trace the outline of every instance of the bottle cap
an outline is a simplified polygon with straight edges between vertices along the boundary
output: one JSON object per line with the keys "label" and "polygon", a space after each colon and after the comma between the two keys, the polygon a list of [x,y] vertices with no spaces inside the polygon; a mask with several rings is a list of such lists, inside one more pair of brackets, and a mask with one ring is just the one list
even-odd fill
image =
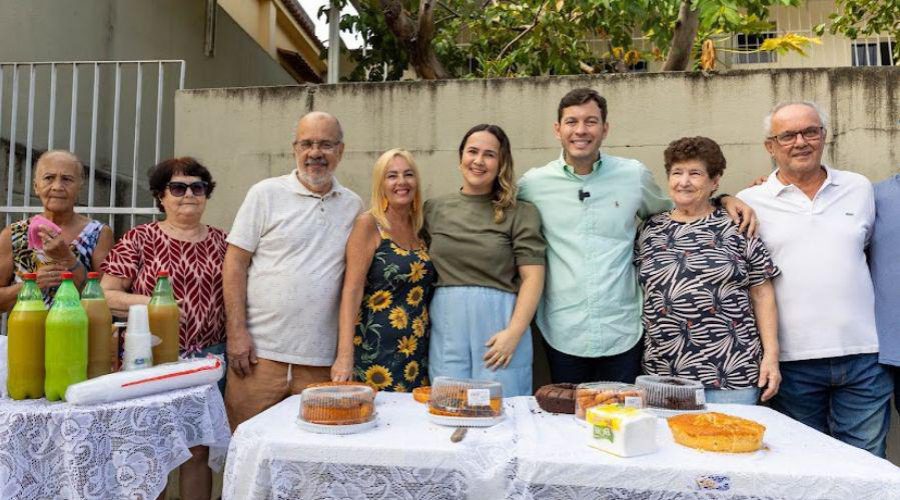
{"label": "bottle cap", "polygon": [[161,270],[157,272],[157,277],[169,277],[169,272],[165,270]]}
{"label": "bottle cap", "polygon": [[93,272],[93,271],[87,273],[87,278],[90,279],[96,279],[100,277],[100,273],[98,272]]}
{"label": "bottle cap", "polygon": [[35,273],[24,273],[21,277],[25,280],[36,280],[37,274]]}
{"label": "bottle cap", "polygon": [[65,271],[61,273],[61,278],[64,280],[69,279],[73,279],[74,275],[73,273],[68,271]]}

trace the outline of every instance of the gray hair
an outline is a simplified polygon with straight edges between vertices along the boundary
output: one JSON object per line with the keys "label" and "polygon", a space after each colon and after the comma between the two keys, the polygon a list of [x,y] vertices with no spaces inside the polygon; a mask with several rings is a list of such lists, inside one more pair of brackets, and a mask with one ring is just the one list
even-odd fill
{"label": "gray hair", "polygon": [[782,109],[788,106],[797,105],[801,105],[806,106],[812,109],[817,113],[821,126],[827,130],[828,128],[828,117],[827,113],[823,111],[819,105],[811,101],[791,101],[789,102],[782,102],[773,107],[763,120],[764,133],[766,138],[770,137],[772,134],[772,119],[775,114]]}
{"label": "gray hair", "polygon": [[75,165],[78,169],[80,176],[84,177],[84,166],[78,157],[70,151],[60,149],[58,150],[49,150],[40,155],[34,164],[35,172],[42,162],[48,161],[59,160],[69,162]]}

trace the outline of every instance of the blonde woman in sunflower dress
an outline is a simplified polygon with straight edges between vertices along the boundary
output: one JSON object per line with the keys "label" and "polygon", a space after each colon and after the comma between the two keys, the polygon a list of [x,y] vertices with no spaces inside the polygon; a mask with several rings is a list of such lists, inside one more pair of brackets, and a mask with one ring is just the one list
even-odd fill
{"label": "blonde woman in sunflower dress", "polygon": [[331,370],[332,381],[360,380],[378,390],[405,392],[428,384],[429,319],[427,309],[436,277],[435,269],[418,234],[423,224],[422,202],[418,186],[419,172],[413,158],[406,150],[392,149],[380,156],[373,168],[372,208],[358,217],[347,242],[345,272],[339,318],[339,334],[336,360]]}

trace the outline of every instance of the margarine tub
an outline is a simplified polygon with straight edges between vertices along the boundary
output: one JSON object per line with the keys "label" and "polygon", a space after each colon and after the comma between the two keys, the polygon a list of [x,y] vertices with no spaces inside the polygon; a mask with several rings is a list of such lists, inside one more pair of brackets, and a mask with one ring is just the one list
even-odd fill
{"label": "margarine tub", "polygon": [[586,421],[589,425],[589,445],[596,448],[621,457],[629,457],[654,453],[657,449],[656,436],[657,418],[637,408],[624,407],[617,405],[600,405],[589,408],[586,413]]}

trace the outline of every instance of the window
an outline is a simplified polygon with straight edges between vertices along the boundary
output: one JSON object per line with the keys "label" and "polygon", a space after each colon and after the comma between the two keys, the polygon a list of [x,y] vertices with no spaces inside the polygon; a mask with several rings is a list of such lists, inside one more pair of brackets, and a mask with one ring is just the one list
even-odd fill
{"label": "window", "polygon": [[[765,40],[776,36],[775,32],[767,32],[756,34],[745,34],[741,33],[736,35],[736,49],[742,51],[754,51],[758,50]],[[772,63],[778,61],[775,52],[766,52],[739,52],[735,55],[734,64],[740,64]]]}
{"label": "window", "polygon": [[892,42],[886,41],[884,42],[856,42],[852,43],[851,48],[852,66],[891,66],[896,63],[892,59]]}

